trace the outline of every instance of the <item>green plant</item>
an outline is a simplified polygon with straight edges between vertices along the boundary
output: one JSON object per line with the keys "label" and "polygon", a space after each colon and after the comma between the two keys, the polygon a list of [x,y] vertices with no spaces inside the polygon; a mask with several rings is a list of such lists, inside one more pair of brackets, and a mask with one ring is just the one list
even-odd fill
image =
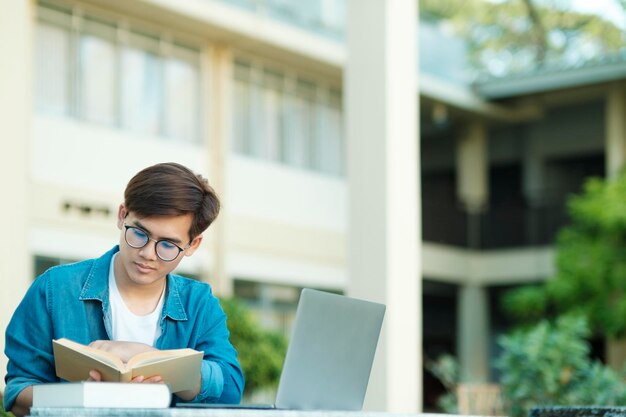
{"label": "green plant", "polygon": [[0,394],[0,417],[15,417],[12,413],[4,411],[2,395],[1,391]]}
{"label": "green plant", "polygon": [[514,317],[533,322],[545,317],[572,312],[583,314],[587,319],[594,334],[618,338],[626,335],[626,171],[613,180],[593,178],[587,181],[582,194],[571,197],[567,205],[572,223],[560,231],[556,243],[556,276],[542,285],[514,290],[503,297],[503,307]]}
{"label": "green plant", "polygon": [[526,417],[531,407],[545,405],[615,405],[626,404],[626,385],[620,375],[596,361],[591,361],[589,357],[590,348],[586,340],[590,333],[586,320],[583,316],[562,316],[552,323],[545,320],[534,326],[518,330],[498,340],[503,352],[496,362],[496,366],[502,373],[500,382],[503,396],[509,408],[508,415],[512,417]]}
{"label": "green plant", "polygon": [[437,401],[437,404],[442,411],[448,414],[456,414],[458,409],[457,404],[456,388],[459,382],[459,367],[457,359],[449,354],[443,354],[433,361],[426,361],[425,366],[428,371],[440,381],[446,390],[446,393],[440,396]]}
{"label": "green plant", "polygon": [[236,299],[221,299],[221,304],[228,318],[227,323],[230,333],[230,339],[238,352],[238,357],[246,378],[245,394],[249,396],[254,390],[275,387],[278,383],[287,346],[287,340],[282,334],[262,329],[254,319],[244,304]]}

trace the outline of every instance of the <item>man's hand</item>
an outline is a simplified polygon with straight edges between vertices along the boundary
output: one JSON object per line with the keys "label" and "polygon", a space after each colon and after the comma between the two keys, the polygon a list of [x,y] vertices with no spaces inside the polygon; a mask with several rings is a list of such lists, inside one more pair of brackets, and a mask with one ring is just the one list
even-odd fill
{"label": "man's hand", "polygon": [[133,342],[101,340],[97,340],[90,343],[88,346],[101,350],[109,352],[120,358],[125,364],[134,356],[140,353],[158,350],[153,347],[145,344]]}
{"label": "man's hand", "polygon": [[[146,379],[143,375],[139,375],[134,378],[129,382],[134,383],[164,383],[162,377],[158,375],[147,378]],[[102,380],[101,374],[96,370],[91,370],[88,377],[87,381],[93,381],[98,382]]]}
{"label": "man's hand", "polygon": [[[98,340],[89,344],[90,347],[109,352],[120,358],[125,363],[134,356],[140,353],[157,350],[156,348],[142,343],[118,341]],[[133,378],[130,382],[137,383],[164,383],[162,377],[158,375],[146,378],[142,374]],[[96,370],[90,370],[88,381],[101,381],[103,376]]]}

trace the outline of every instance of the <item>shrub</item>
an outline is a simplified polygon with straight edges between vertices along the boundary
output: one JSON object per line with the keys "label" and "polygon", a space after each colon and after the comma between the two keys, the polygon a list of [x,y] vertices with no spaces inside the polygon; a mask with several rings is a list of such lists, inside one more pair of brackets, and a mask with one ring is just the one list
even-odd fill
{"label": "shrub", "polygon": [[590,360],[590,348],[586,339],[590,333],[586,319],[580,316],[561,316],[554,324],[544,320],[532,327],[518,330],[501,338],[499,343],[504,351],[495,363],[502,374],[500,382],[503,395],[511,417],[526,417],[531,407],[545,405],[615,405],[626,404],[626,386],[621,376],[599,362]]}
{"label": "shrub", "polygon": [[[626,384],[622,376],[597,361],[592,361],[589,356],[590,348],[586,339],[590,333],[587,321],[583,316],[562,316],[553,323],[544,320],[533,326],[519,329],[500,338],[499,343],[503,351],[494,364],[501,372],[500,382],[506,415],[513,417],[527,417],[530,409],[537,406],[572,405],[626,405]],[[447,391],[438,401],[439,406],[445,413],[456,413],[457,406],[455,392],[458,381],[458,366],[455,358],[449,355],[443,355],[434,362],[426,362],[427,369],[442,382]]]}
{"label": "shrub", "polygon": [[235,299],[221,299],[221,304],[228,318],[227,323],[230,333],[231,342],[238,352],[238,358],[246,378],[246,385],[245,394],[248,398],[255,390],[277,387],[287,347],[287,340],[281,333],[263,330],[253,318],[249,311],[243,303]]}

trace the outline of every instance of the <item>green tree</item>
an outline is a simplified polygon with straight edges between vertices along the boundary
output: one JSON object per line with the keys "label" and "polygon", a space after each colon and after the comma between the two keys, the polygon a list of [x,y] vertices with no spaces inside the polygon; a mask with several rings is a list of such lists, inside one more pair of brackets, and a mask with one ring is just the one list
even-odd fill
{"label": "green tree", "polygon": [[[512,0],[495,2],[482,0],[420,0],[419,6],[422,17],[433,20],[449,22],[460,36],[466,39],[469,51],[471,69],[480,74],[484,73],[498,76],[521,71],[528,71],[539,68],[549,63],[576,64],[616,53],[623,47],[625,40],[623,31],[612,22],[593,14],[583,13],[572,10],[570,0]],[[626,16],[626,0],[614,0],[623,6]]]}
{"label": "green tree", "polygon": [[503,297],[503,306],[512,316],[530,322],[545,317],[571,312],[578,312],[587,318],[594,333],[612,338],[623,338],[626,334],[626,172],[611,180],[594,178],[587,181],[582,194],[571,197],[567,205],[572,223],[560,231],[556,243],[556,276],[544,284],[510,291]]}
{"label": "green tree", "polygon": [[287,347],[287,340],[281,333],[265,330],[260,327],[244,304],[236,299],[221,299],[221,304],[228,318],[227,323],[231,335],[230,339],[238,352],[238,357],[246,378],[245,396],[248,396],[257,389],[272,388],[278,384]]}

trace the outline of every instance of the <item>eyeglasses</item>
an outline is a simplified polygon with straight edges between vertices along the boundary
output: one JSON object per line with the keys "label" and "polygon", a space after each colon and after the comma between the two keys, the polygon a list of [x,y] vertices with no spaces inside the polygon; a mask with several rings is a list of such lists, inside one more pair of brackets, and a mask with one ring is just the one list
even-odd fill
{"label": "eyeglasses", "polygon": [[176,259],[180,253],[191,246],[189,244],[186,248],[182,248],[175,244],[167,240],[157,240],[150,238],[146,232],[142,229],[124,224],[125,229],[125,240],[128,245],[133,248],[138,249],[145,247],[150,241],[154,241],[156,254],[161,261],[170,262]]}

